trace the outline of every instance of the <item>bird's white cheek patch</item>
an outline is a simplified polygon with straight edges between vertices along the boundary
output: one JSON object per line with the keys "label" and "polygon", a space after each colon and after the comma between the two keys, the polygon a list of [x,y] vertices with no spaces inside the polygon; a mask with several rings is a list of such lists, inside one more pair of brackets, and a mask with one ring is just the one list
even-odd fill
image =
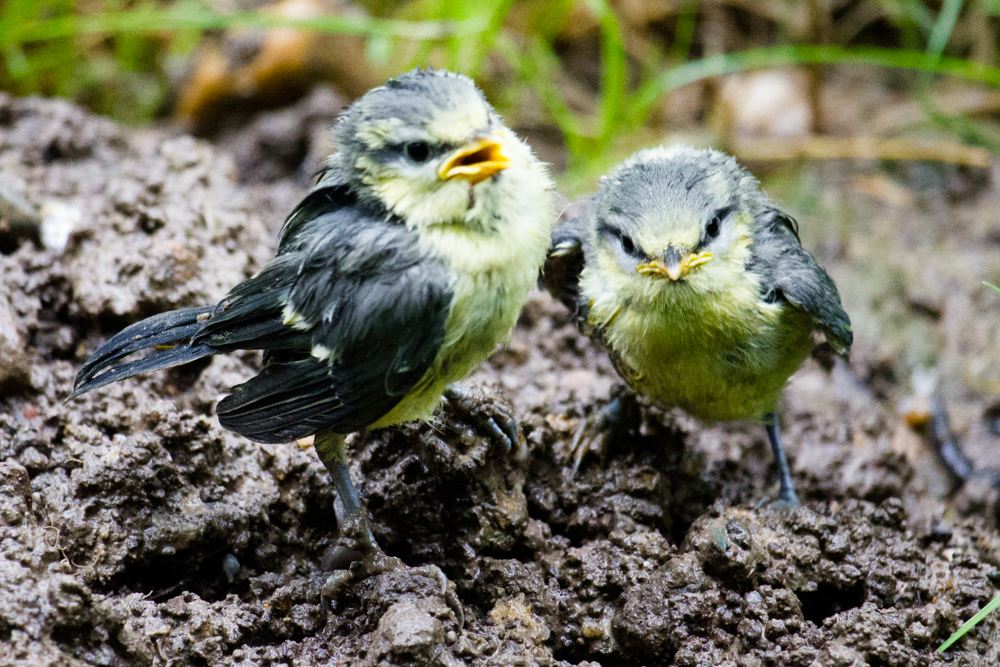
{"label": "bird's white cheek patch", "polygon": [[600,249],[597,259],[599,269],[596,273],[603,276],[607,284],[605,289],[618,290],[627,284],[628,274],[635,272],[629,267],[623,266],[616,253],[605,246]]}
{"label": "bird's white cheek patch", "polygon": [[396,183],[396,193],[386,193],[387,201],[395,194],[399,195],[392,207],[396,213],[406,220],[408,226],[412,228],[432,224],[453,222],[462,220],[467,214],[470,202],[470,184],[466,181],[458,179],[452,181],[438,181],[431,187],[423,187],[418,194],[413,194],[412,182]]}
{"label": "bird's white cheek patch", "polygon": [[441,181],[436,175],[426,176],[419,174],[405,174],[385,168],[368,170],[364,178],[365,182],[370,185],[387,208],[406,221],[411,228],[434,223],[459,220],[465,215],[469,201],[469,185],[467,181]]}
{"label": "bird's white cheek patch", "polygon": [[585,266],[581,276],[581,292],[589,296],[591,300],[589,318],[592,324],[604,326],[613,319],[621,308],[622,303],[633,290],[628,278],[619,267],[617,260],[608,251],[601,251],[597,258],[598,266]]}

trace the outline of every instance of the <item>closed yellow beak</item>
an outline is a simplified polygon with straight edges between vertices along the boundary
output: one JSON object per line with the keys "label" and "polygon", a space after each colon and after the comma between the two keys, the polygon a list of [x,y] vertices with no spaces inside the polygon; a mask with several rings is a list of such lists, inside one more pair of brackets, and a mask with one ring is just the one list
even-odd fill
{"label": "closed yellow beak", "polygon": [[693,269],[706,263],[714,257],[713,253],[706,251],[698,253],[688,253],[682,256],[675,248],[669,248],[662,259],[654,259],[649,262],[641,264],[637,267],[637,272],[644,276],[668,278],[672,281],[676,281],[688,273]]}
{"label": "closed yellow beak", "polygon": [[439,177],[443,179],[461,178],[477,184],[487,179],[510,166],[510,161],[503,152],[503,145],[498,137],[485,137],[463,147],[457,150],[447,157],[438,170]]}

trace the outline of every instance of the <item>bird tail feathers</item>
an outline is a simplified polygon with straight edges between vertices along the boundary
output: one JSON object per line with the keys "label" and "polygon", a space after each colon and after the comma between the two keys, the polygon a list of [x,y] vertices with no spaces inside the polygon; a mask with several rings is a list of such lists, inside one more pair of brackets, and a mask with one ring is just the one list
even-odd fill
{"label": "bird tail feathers", "polygon": [[[185,364],[215,353],[216,349],[209,345],[201,343],[192,345],[189,340],[202,328],[204,321],[213,313],[214,305],[179,309],[148,318],[128,327],[110,339],[92,355],[78,373],[70,399],[113,382],[147,372]],[[152,348],[154,352],[133,362],[117,363],[135,352]]]}

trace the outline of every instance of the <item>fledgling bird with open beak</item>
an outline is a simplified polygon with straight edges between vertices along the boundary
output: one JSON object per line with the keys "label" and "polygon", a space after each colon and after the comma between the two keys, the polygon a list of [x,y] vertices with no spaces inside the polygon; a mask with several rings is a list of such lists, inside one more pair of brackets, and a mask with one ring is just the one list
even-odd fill
{"label": "fledgling bird with open beak", "polygon": [[[284,222],[276,257],[257,274],[237,286],[218,304],[176,310],[136,323],[107,341],[78,372],[73,396],[140,373],[184,364],[209,355],[247,349],[263,349],[265,365],[259,375],[236,387],[216,408],[223,427],[261,443],[284,443],[315,434],[315,449],[330,473],[345,513],[340,522],[341,543],[354,562],[331,576],[322,592],[330,598],[358,579],[400,565],[381,551],[367,526],[367,516],[349,477],[345,448],[345,434],[430,418],[443,397],[486,421],[490,435],[516,447],[523,438],[515,420],[502,409],[476,410],[474,393],[454,386],[507,339],[545,258],[555,217],[553,185],[546,169],[500,119],[469,78],[443,71],[416,69],[368,92],[345,111],[335,129],[338,151],[327,159],[313,188]],[[134,352],[154,350],[139,361],[123,361]]]}
{"label": "fledgling bird with open beak", "polygon": [[558,226],[554,233],[553,249],[545,268],[544,282],[551,292],[576,312],[579,325],[606,348],[618,372],[632,389],[667,407],[679,406],[694,417],[707,421],[758,420],[764,422],[779,471],[781,502],[792,507],[798,504],[775,413],[782,387],[814,349],[817,333],[823,334],[835,351],[846,357],[852,342],[851,325],[832,279],[801,246],[796,222],[773,206],[755,179],[730,157],[716,151],[677,146],[641,150],[602,179],[583,216]]}

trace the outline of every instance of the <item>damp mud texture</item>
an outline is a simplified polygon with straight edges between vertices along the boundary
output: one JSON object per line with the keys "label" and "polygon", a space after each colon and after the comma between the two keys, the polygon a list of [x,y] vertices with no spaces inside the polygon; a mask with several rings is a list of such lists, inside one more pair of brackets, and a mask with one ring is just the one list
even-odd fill
{"label": "damp mud texture", "polygon": [[[773,469],[763,429],[753,424],[706,425],[637,400],[623,390],[606,358],[575,331],[556,302],[534,293],[510,343],[470,379],[516,409],[527,437],[524,451],[508,451],[447,407],[431,424],[408,426],[351,438],[352,474],[368,505],[378,542],[408,566],[358,584],[324,611],[319,594],[337,538],[333,489],[308,442],[260,446],[220,429],[212,409],[221,396],[260,367],[257,354],[237,355],[118,383],[66,403],[76,369],[102,341],[133,321],[168,309],[213,302],[270,259],[278,225],[303,190],[296,178],[239,181],[239,175],[260,172],[207,143],[158,131],[128,131],[63,102],[0,97],[0,184],[7,212],[0,242],[0,665],[441,665],[512,665],[880,667],[1000,664],[1000,620],[990,617],[942,656],[935,648],[1000,590],[1000,542],[991,469],[998,467],[997,410],[981,382],[1000,369],[1000,300],[979,288],[1000,272],[991,220],[1000,200],[990,174],[966,176],[972,191],[895,216],[882,232],[844,230],[847,222],[897,215],[876,202],[856,216],[800,217],[806,241],[839,281],[859,338],[851,364],[811,361],[789,384],[781,419],[803,507],[787,515],[771,509]],[[939,363],[939,393],[979,475],[962,485],[939,463],[931,440],[915,430],[914,345]],[[823,200],[849,199],[846,189]]]}

